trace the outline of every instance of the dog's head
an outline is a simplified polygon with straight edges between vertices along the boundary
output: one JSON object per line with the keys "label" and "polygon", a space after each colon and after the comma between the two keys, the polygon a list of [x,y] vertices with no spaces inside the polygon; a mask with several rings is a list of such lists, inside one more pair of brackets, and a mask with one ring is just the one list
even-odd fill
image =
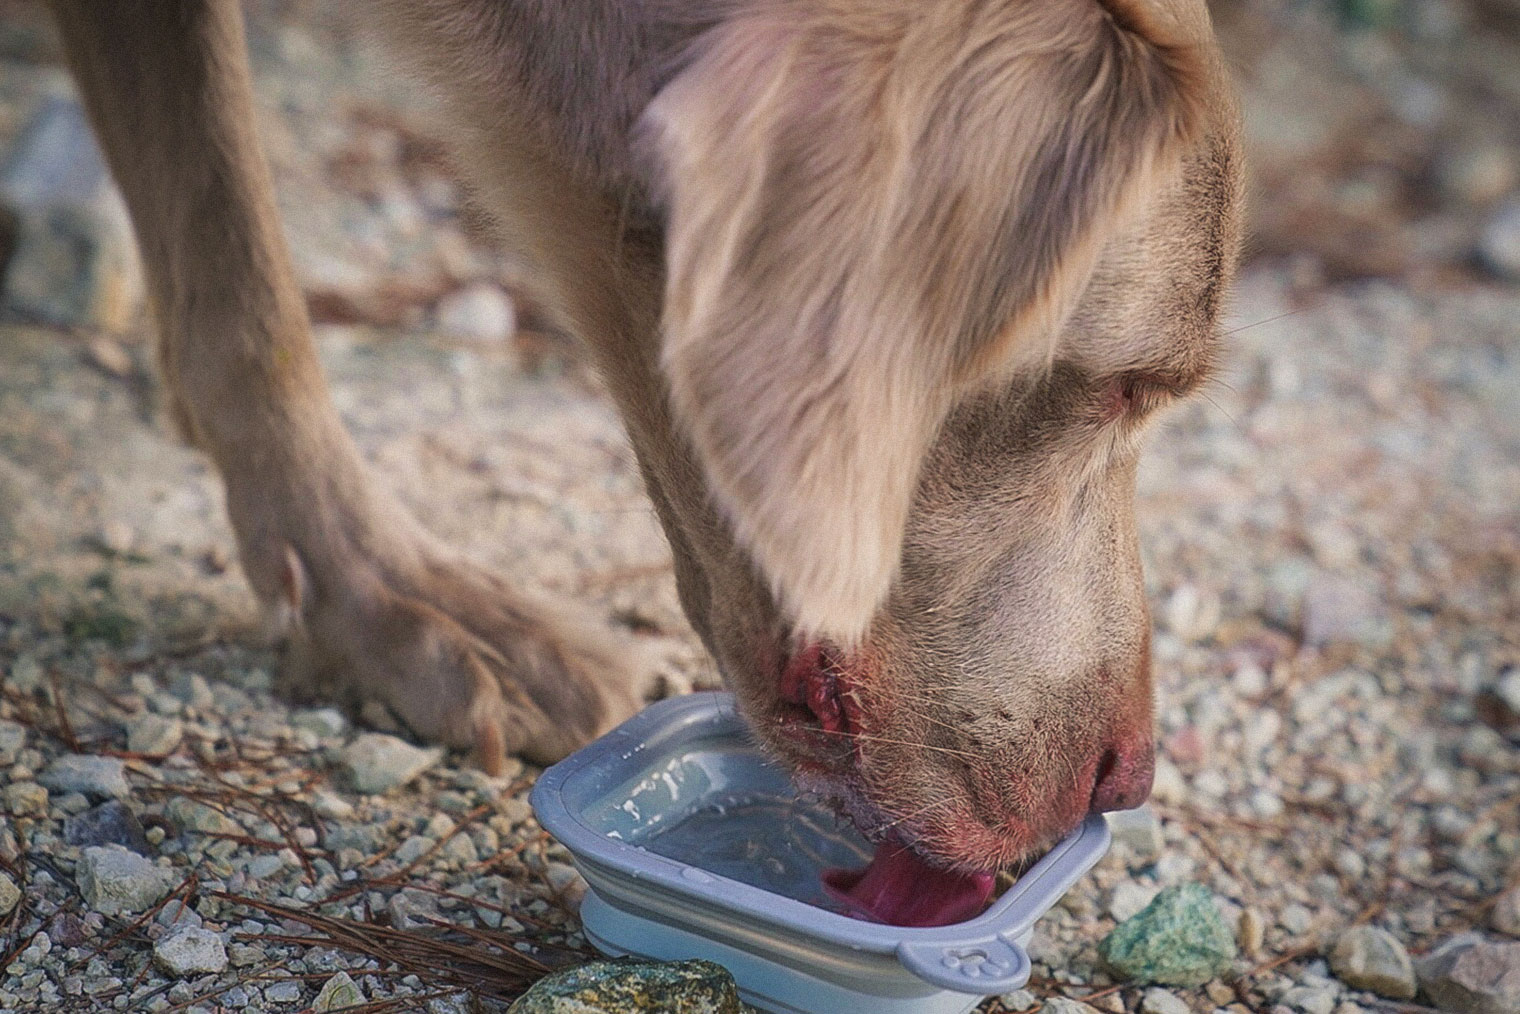
{"label": "dog's head", "polygon": [[759,735],[813,787],[841,801],[868,831],[898,837],[949,866],[985,870],[1019,860],[1093,811],[1137,805],[1148,793],[1153,759],[1148,627],[1132,511],[1139,438],[1156,411],[1200,386],[1217,354],[1216,317],[1237,244],[1239,191],[1234,114],[1202,0],[969,0],[954,2],[768,0],[743,5],[702,39],[645,113],[644,134],[657,167],[667,225],[662,367],[676,424],[697,468],[651,481],[675,550],[683,600]]}

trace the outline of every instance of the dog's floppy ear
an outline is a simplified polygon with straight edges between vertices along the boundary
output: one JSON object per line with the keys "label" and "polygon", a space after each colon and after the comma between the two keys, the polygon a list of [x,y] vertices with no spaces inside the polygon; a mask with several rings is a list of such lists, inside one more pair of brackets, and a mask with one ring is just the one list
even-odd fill
{"label": "dog's floppy ear", "polygon": [[703,38],[645,113],[642,129],[658,174],[668,225],[663,359],[674,409],[742,543],[802,632],[858,642],[893,581],[920,461],[953,402],[984,374],[1021,356],[1042,357],[1088,279],[1103,240],[1174,165],[1202,116],[1201,49],[1180,23],[1136,0],[1022,0],[926,3],[830,0],[755,0]]}

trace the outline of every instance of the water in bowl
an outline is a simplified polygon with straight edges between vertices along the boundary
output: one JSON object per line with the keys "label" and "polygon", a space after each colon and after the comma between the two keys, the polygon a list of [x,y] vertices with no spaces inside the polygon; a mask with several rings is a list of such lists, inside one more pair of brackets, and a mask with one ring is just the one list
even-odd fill
{"label": "water in bowl", "polygon": [[832,911],[847,911],[825,894],[820,874],[827,868],[860,868],[870,861],[872,848],[826,807],[798,796],[786,773],[741,739],[725,737],[697,741],[679,754],[663,758],[604,798],[586,814],[605,834],[698,869]]}

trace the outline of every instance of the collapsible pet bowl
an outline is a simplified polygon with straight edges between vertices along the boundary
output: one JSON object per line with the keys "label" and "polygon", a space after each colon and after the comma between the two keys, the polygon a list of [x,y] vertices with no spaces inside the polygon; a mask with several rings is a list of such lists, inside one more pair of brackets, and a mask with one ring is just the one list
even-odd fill
{"label": "collapsible pet bowl", "polygon": [[897,927],[865,921],[831,909],[817,877],[824,867],[865,866],[872,850],[826,811],[798,797],[786,774],[753,745],[729,693],[700,693],[659,702],[542,774],[530,798],[540,823],[570,851],[589,887],[580,912],[585,935],[603,953],[667,960],[705,957],[732,972],[744,1000],[762,1010],[790,1014],[963,1014],[989,995],[1022,987],[1031,973],[1026,947],[1035,922],[1105,853],[1111,837],[1103,818],[1090,817],[1035,864],[979,916],[957,924],[930,928]]}

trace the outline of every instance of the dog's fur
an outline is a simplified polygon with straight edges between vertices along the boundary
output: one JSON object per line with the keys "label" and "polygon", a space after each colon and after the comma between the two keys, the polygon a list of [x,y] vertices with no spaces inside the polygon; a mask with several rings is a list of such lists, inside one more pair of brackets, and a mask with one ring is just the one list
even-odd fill
{"label": "dog's fur", "polygon": [[[982,869],[1016,860],[1093,809],[1135,804],[1149,787],[1151,720],[1147,625],[1132,513],[1138,438],[1152,410],[1198,387],[1215,357],[1219,299],[1233,265],[1240,221],[1237,118],[1201,0],[387,0],[363,11],[440,91],[460,158],[509,242],[533,263],[557,321],[585,339],[622,411],[674,555],[683,604],[762,740],[872,831],[896,833],[943,862]],[[237,0],[53,0],[69,59],[137,227],[161,335],[162,367],[181,425],[221,469],[244,569],[260,599],[286,618],[304,672],[387,703],[422,735],[476,748],[488,768],[509,752],[556,758],[636,709],[644,690],[623,646],[591,622],[450,554],[368,479],[329,399],[274,215],[267,170],[252,131],[250,87]]]}

